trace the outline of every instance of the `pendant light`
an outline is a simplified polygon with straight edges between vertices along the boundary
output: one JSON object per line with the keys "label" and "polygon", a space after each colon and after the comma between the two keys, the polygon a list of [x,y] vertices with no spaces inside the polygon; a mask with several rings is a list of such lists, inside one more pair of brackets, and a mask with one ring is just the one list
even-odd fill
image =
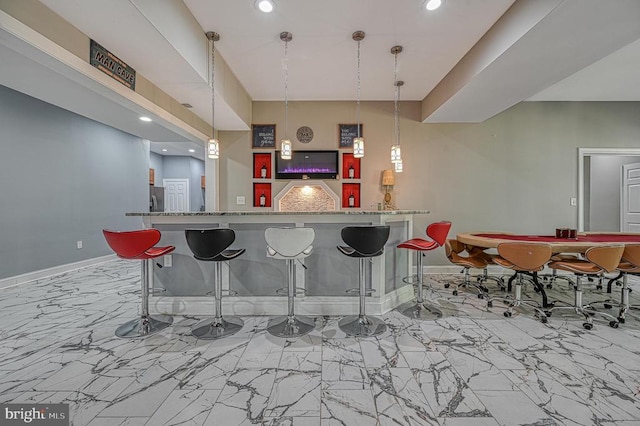
{"label": "pendant light", "polygon": [[360,71],[360,43],[364,38],[366,34],[362,31],[355,31],[352,35],[353,40],[357,42],[357,108],[356,112],[357,124],[357,136],[353,142],[353,154],[354,158],[360,158],[364,157],[364,139],[360,133],[360,92],[361,88]]}
{"label": "pendant light", "polygon": [[402,172],[402,160],[400,142],[399,110],[399,100],[400,88],[404,83],[403,81],[399,81],[397,77],[398,68],[397,61],[397,57],[400,52],[402,52],[402,46],[395,46],[391,48],[391,52],[394,56],[394,84],[395,88],[394,111],[394,143],[391,148],[391,162],[394,163],[396,172]]}
{"label": "pendant light", "polygon": [[292,34],[289,32],[280,32],[280,39],[285,42],[284,55],[284,77],[285,111],[284,134],[285,138],[281,140],[281,159],[288,160],[292,158],[292,145],[287,136],[288,118],[288,44],[292,39]]}
{"label": "pendant light", "polygon": [[214,125],[215,117],[215,50],[214,43],[220,39],[220,37],[218,33],[210,31],[206,33],[206,38],[210,41],[211,47],[211,93],[212,115],[211,125],[212,127],[212,138],[209,139],[207,143],[207,156],[211,159],[218,159],[220,154],[220,147],[219,142],[215,137],[215,127]]}

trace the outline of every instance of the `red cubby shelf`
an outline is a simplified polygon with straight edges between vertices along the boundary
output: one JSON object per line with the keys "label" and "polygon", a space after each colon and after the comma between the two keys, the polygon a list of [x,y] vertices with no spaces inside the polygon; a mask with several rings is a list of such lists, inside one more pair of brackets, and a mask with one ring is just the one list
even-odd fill
{"label": "red cubby shelf", "polygon": [[[258,179],[262,178],[267,179],[271,179],[272,175],[272,166],[271,153],[253,153],[253,178]],[[262,174],[262,170],[264,166],[266,174],[263,178]]]}
{"label": "red cubby shelf", "polygon": [[[343,153],[342,164],[342,179],[360,179],[361,177],[361,163],[360,158],[354,158],[353,153]],[[351,178],[349,176],[349,171],[350,167],[353,167],[353,177]]]}
{"label": "red cubby shelf", "polygon": [[[342,183],[342,208],[359,208],[361,204],[360,195],[360,183]],[[349,205],[349,198],[353,195],[353,205]]]}
{"label": "red cubby shelf", "polygon": [[[271,187],[271,183],[253,183],[253,207],[271,207],[272,205]],[[260,204],[260,199],[263,194],[265,198],[265,204],[263,205]]]}

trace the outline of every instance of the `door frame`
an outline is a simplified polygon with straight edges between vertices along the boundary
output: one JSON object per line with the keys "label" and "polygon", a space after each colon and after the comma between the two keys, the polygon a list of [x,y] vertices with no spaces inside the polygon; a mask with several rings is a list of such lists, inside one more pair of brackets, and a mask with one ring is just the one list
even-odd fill
{"label": "door frame", "polygon": [[166,194],[167,188],[166,182],[168,181],[173,182],[185,182],[187,203],[186,209],[187,207],[186,212],[187,212],[191,211],[190,202],[190,179],[188,178],[164,178],[163,181],[163,186],[165,189],[165,212],[166,210],[167,202],[167,198]]}
{"label": "door frame", "polygon": [[595,155],[633,156],[640,156],[640,148],[578,148],[578,231],[584,231],[584,212],[585,208],[584,203],[585,196],[584,191],[584,163],[585,157],[589,157]]}

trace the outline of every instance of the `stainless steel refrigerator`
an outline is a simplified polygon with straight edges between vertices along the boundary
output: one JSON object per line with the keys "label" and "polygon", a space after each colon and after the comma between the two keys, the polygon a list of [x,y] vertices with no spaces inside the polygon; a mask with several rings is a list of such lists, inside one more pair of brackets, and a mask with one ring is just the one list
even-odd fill
{"label": "stainless steel refrigerator", "polygon": [[149,204],[149,208],[150,212],[164,212],[164,187],[160,187],[150,186]]}

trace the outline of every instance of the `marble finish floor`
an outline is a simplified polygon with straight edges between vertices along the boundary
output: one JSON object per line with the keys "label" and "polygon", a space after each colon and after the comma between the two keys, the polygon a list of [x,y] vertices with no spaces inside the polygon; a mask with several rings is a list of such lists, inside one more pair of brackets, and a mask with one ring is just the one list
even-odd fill
{"label": "marble finish floor", "polygon": [[[503,316],[504,305],[497,303],[490,313],[472,292],[463,291],[455,298],[442,284],[462,278],[458,275],[430,277],[436,290],[428,294],[444,309],[445,317],[430,321],[414,321],[392,311],[384,316],[390,329],[377,338],[348,338],[337,328],[337,317],[316,317],[316,329],[307,337],[290,342],[266,333],[267,317],[248,317],[240,334],[217,341],[201,341],[190,336],[189,329],[199,318],[176,316],[174,326],[146,339],[122,340],[112,334],[117,326],[136,315],[139,304],[139,265],[133,262],[115,261],[0,290],[0,402],[70,403],[72,425],[328,425],[435,425],[446,426],[549,425],[640,425],[640,323],[634,312],[618,330],[596,318],[594,330],[583,330],[580,318],[554,315],[546,325],[535,320],[527,307],[508,319]],[[550,291],[552,298],[572,299],[568,286],[560,284]],[[640,284],[634,282],[634,301],[639,302]],[[603,296],[589,291],[586,299]]]}

